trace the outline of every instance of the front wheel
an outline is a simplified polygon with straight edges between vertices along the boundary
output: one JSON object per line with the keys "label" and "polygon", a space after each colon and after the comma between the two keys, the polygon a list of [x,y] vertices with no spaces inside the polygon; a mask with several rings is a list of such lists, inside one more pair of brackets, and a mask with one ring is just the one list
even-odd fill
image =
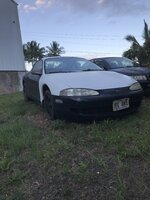
{"label": "front wheel", "polygon": [[44,108],[48,114],[51,120],[54,120],[56,118],[55,115],[54,109],[54,105],[53,101],[52,96],[49,90],[46,90],[44,94]]}

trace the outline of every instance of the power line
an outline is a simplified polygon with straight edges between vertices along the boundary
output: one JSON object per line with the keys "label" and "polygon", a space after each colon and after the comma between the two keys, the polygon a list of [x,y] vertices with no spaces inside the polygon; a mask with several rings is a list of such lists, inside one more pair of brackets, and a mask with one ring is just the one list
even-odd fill
{"label": "power line", "polygon": [[120,54],[120,52],[116,53],[118,52],[113,53],[107,52],[99,52],[85,51],[78,51],[66,50],[66,52],[73,53],[86,54],[84,53],[91,54],[97,54],[110,55],[116,55]]}
{"label": "power line", "polygon": [[[106,44],[98,43],[94,43],[96,44],[90,43],[92,44],[85,42],[87,43],[82,43],[82,45],[87,46],[92,46],[92,47],[96,46],[103,47],[101,46],[105,47],[104,46],[112,47],[115,46],[111,44],[108,44],[104,43]],[[69,41],[69,44],[76,45],[74,46],[81,45],[81,42],[74,42],[70,41],[72,42]],[[128,46],[124,45],[116,44],[115,45],[116,46],[122,47],[126,48]],[[47,39],[44,39],[44,42],[48,42],[51,43],[51,41]],[[66,41],[65,40],[61,40],[62,43],[66,43]],[[40,37],[36,37],[39,39],[40,39]],[[28,38],[27,36],[26,38]]]}
{"label": "power line", "polygon": [[[91,41],[96,40],[96,41],[107,40],[108,41],[112,40],[116,41],[114,40],[118,40],[118,38],[104,38],[106,37],[102,38],[98,38],[86,37],[88,38],[84,37],[78,37],[64,36],[53,36],[53,37],[61,39],[64,39],[71,40],[69,39],[73,40],[71,39],[76,40],[93,40]],[[32,36],[37,37],[46,38],[50,38],[50,36],[39,35],[33,34],[32,35]],[[125,38],[120,38],[122,40]],[[30,34],[29,36],[31,36]]]}
{"label": "power line", "polygon": [[[94,37],[92,38],[97,37],[95,38],[100,37],[108,37],[115,38],[122,37],[120,38],[124,37],[123,38],[127,35],[120,34],[120,35],[115,34],[117,35],[100,34],[80,34],[76,33],[78,34],[72,33],[54,33],[50,32],[52,33],[48,32],[50,33],[46,32],[25,32],[23,33],[30,34],[36,34],[43,35],[58,36],[64,36],[69,37],[67,36],[80,37],[91,37],[89,38]],[[139,37],[141,38],[143,37],[139,35],[135,35],[135,37]]]}

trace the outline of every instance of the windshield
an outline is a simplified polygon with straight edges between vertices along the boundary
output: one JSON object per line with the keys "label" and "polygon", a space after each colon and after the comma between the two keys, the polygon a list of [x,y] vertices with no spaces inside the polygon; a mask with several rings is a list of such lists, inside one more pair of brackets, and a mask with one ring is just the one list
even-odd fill
{"label": "windshield", "polygon": [[54,58],[49,58],[45,60],[45,66],[44,64],[45,72],[46,74],[53,73],[59,73],[72,72],[89,71],[101,71],[102,69],[100,68],[95,64],[83,58],[71,57],[55,57],[57,58],[52,57]]}
{"label": "windshield", "polygon": [[110,58],[105,58],[105,60],[109,65],[111,69],[121,68],[132,67],[138,67],[139,65],[133,61],[127,58],[123,57],[114,57]]}

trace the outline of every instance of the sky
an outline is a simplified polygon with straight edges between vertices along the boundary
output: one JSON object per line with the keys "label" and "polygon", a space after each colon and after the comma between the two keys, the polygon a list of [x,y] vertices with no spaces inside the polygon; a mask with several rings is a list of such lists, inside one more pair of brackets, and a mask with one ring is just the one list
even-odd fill
{"label": "sky", "polygon": [[19,4],[18,6],[21,30],[23,43],[33,40],[35,40],[43,47],[50,46],[51,41],[56,41],[65,48],[65,56],[76,56],[88,58],[104,57],[109,56],[121,56],[123,52],[130,48],[130,43],[125,40],[125,36],[129,34],[133,34],[142,45],[142,36],[144,24],[144,18],[150,26],[150,0],[15,0]]}

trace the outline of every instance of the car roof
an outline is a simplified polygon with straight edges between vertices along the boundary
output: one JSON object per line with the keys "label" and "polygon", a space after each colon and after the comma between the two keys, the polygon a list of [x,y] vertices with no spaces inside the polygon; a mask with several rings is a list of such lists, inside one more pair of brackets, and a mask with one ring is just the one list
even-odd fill
{"label": "car roof", "polygon": [[121,56],[117,56],[119,57],[116,56],[114,57],[103,57],[93,58],[90,60],[103,59],[116,58],[124,58]]}
{"label": "car roof", "polygon": [[[53,56],[51,57],[43,57],[42,60],[44,60],[44,61],[48,59],[59,58],[82,58],[80,57],[65,56]],[[83,57],[83,59],[84,59],[84,58]]]}

